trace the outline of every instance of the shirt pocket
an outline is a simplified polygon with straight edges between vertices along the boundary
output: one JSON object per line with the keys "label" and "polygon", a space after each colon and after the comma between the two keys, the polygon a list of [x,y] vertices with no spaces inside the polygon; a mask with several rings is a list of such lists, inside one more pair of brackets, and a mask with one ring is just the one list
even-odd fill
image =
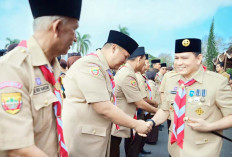
{"label": "shirt pocket", "polygon": [[87,125],[83,125],[81,129],[81,133],[84,134],[94,135],[97,136],[106,137],[106,128],[94,126]]}
{"label": "shirt pocket", "polygon": [[32,97],[32,101],[34,109],[33,111],[34,125],[36,131],[40,132],[44,130],[45,128],[50,127],[51,127],[54,118],[53,103],[58,101],[57,97],[56,97],[52,91],[48,91],[37,95],[33,95]]}
{"label": "shirt pocket", "polygon": [[[217,136],[212,133],[208,132],[197,132],[194,137],[195,141],[195,144],[200,145],[200,144],[204,144],[216,142],[219,143],[222,139],[221,137]],[[221,134],[222,134],[221,130],[220,133]]]}
{"label": "shirt pocket", "polygon": [[209,100],[208,101],[202,102],[194,102],[188,103],[187,108],[186,107],[187,112],[186,116],[191,117],[197,118],[206,119],[214,113],[215,109],[216,106],[211,104]]}

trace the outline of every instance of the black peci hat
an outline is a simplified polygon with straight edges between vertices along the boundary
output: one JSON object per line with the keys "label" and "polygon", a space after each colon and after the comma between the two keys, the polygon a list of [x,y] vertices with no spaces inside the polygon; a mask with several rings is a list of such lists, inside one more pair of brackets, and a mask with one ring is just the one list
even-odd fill
{"label": "black peci hat", "polygon": [[160,59],[155,59],[151,60],[152,65],[153,64],[158,63],[160,63]]}
{"label": "black peci hat", "polygon": [[145,54],[146,58],[147,61],[149,59],[149,55],[147,54]]}
{"label": "black peci hat", "polygon": [[35,18],[43,16],[57,16],[55,15],[61,16],[65,16],[78,19],[79,21],[80,19],[80,14],[81,10],[82,0],[29,0],[30,5],[33,16]]}
{"label": "black peci hat", "polygon": [[133,58],[139,56],[144,56],[145,55],[145,51],[144,47],[138,47],[130,56],[128,59]]}
{"label": "black peci hat", "polygon": [[184,39],[177,39],[175,43],[175,53],[191,52],[201,53],[201,41],[200,39],[192,38],[186,38]]}
{"label": "black peci hat", "polygon": [[161,63],[161,67],[167,67],[166,63]]}
{"label": "black peci hat", "polygon": [[118,45],[125,49],[130,55],[135,51],[138,46],[137,42],[135,40],[128,36],[123,33],[113,30],[111,30],[109,34],[108,39],[106,43],[113,43]]}

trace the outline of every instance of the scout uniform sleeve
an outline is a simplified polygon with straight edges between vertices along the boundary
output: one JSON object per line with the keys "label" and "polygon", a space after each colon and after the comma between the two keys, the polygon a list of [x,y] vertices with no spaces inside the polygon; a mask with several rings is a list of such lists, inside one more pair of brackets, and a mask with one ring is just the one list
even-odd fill
{"label": "scout uniform sleeve", "polygon": [[101,70],[100,66],[94,63],[84,63],[85,65],[80,67],[78,70],[78,72],[76,74],[78,78],[80,78],[77,83],[87,102],[88,103],[92,103],[104,101],[110,101],[110,98],[109,93],[107,88],[106,79]]}
{"label": "scout uniform sleeve", "polygon": [[33,145],[34,143],[33,122],[31,110],[31,103],[29,89],[29,84],[28,86],[29,81],[27,77],[25,77],[27,74],[21,66],[17,67],[17,63],[13,63],[14,65],[8,65],[12,63],[0,62],[0,70],[2,73],[0,79],[0,93],[1,97],[0,102],[1,102],[0,113],[0,150],[4,150],[17,149],[27,147]]}
{"label": "scout uniform sleeve", "polygon": [[164,85],[167,79],[167,75],[164,75],[164,77],[158,90],[159,90],[159,92],[163,93],[164,91]]}
{"label": "scout uniform sleeve", "polygon": [[[146,87],[147,89],[145,81],[142,76],[141,74],[136,74],[136,75],[138,82],[138,86],[141,93],[142,98],[148,97],[147,96],[147,94]],[[138,76],[139,75],[141,76]]]}
{"label": "scout uniform sleeve", "polygon": [[164,95],[162,103],[160,107],[162,110],[169,110],[169,104],[168,101],[169,103],[168,98],[168,93],[165,88],[166,85],[167,87],[166,83],[168,82],[167,79],[167,78],[163,81],[162,85],[163,83],[163,89],[162,90]]}
{"label": "scout uniform sleeve", "polygon": [[222,81],[219,87],[219,88],[216,93],[216,103],[217,105],[220,109],[223,115],[223,116],[227,116],[232,114],[232,91],[229,85],[228,86],[228,82],[225,78],[224,81]]}
{"label": "scout uniform sleeve", "polygon": [[134,77],[128,76],[126,76],[122,81],[122,83],[121,88],[125,96],[128,103],[130,103],[138,101],[143,99],[140,91],[138,87],[138,85],[137,81]]}

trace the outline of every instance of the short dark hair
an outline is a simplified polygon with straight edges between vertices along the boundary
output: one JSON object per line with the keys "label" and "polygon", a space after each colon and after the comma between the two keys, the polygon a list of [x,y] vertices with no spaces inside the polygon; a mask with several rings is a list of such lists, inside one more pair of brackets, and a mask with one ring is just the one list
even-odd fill
{"label": "short dark hair", "polygon": [[172,71],[173,69],[174,68],[170,66],[166,68],[168,69],[166,70]]}
{"label": "short dark hair", "polygon": [[146,77],[150,80],[154,80],[157,73],[153,70],[151,71],[146,72]]}
{"label": "short dark hair", "polygon": [[130,58],[127,59],[133,61],[138,57],[141,57],[142,58],[147,56],[143,55],[141,56],[137,56]]}
{"label": "short dark hair", "polygon": [[221,65],[220,66],[220,67],[224,67],[224,62],[218,62],[217,64]]}
{"label": "short dark hair", "polygon": [[60,66],[64,69],[66,69],[67,66],[67,62],[63,59],[61,59],[60,62]]}

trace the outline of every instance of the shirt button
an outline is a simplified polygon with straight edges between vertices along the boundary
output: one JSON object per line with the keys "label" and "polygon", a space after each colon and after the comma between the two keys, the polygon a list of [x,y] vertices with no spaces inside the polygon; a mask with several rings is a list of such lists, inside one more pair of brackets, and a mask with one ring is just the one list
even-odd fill
{"label": "shirt button", "polygon": [[96,134],[96,130],[93,130],[92,133],[95,134]]}
{"label": "shirt button", "polygon": [[20,51],[24,53],[27,51],[23,49],[23,50]]}
{"label": "shirt button", "polygon": [[48,105],[48,101],[46,100],[43,102],[47,105]]}
{"label": "shirt button", "polygon": [[207,144],[208,140],[208,139],[204,139],[204,140]]}

